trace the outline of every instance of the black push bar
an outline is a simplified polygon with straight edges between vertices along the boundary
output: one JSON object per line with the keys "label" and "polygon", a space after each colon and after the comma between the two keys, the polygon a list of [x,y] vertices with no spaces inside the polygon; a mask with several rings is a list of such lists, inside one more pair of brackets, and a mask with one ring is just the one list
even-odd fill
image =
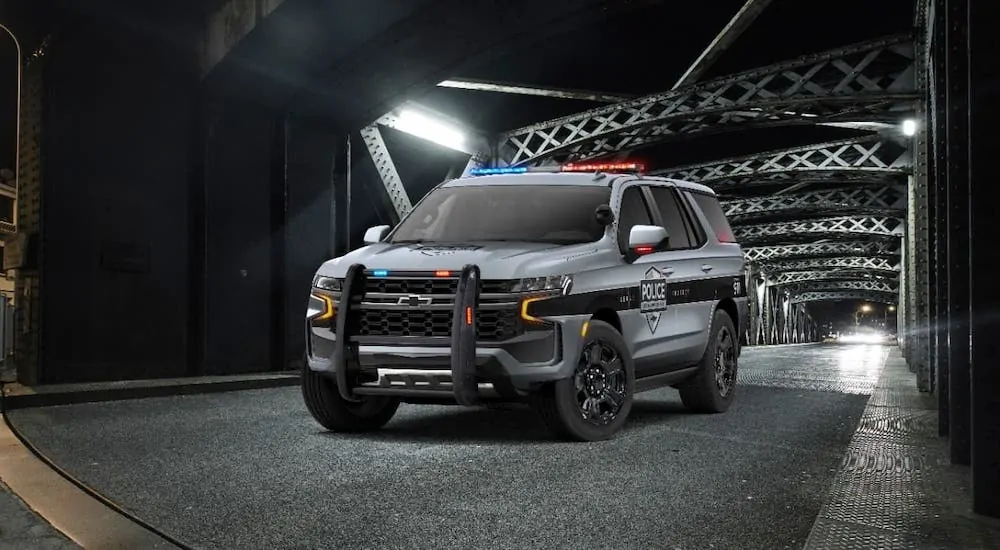
{"label": "black push bar", "polygon": [[478,399],[478,382],[476,376],[476,351],[478,310],[481,287],[479,266],[467,264],[461,271],[456,291],[451,334],[451,366],[453,387],[456,400],[461,405],[470,406],[475,404]]}
{"label": "black push bar", "polygon": [[349,267],[341,289],[341,295],[336,314],[336,337],[332,359],[332,365],[337,386],[342,397],[349,401],[359,401],[353,394],[353,384],[357,379],[360,368],[358,360],[358,345],[355,339],[359,328],[359,321],[357,316],[360,312],[360,304],[366,289],[365,265],[355,264]]}

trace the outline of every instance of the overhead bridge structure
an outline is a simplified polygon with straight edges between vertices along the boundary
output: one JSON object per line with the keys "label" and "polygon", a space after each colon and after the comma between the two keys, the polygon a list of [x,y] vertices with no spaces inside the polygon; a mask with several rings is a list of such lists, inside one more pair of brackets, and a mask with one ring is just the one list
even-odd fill
{"label": "overhead bridge structure", "polygon": [[[858,137],[652,171],[656,175],[707,184],[717,191],[749,260],[746,288],[752,288],[752,322],[744,337],[749,344],[797,343],[817,340],[820,334],[805,304],[814,300],[853,299],[862,291],[882,302],[896,303],[902,263],[918,249],[904,250],[909,202],[925,183],[914,172],[914,159],[927,155],[924,135],[905,135],[904,121],[915,121],[926,93],[918,73],[927,69],[917,56],[925,36],[919,33],[889,36],[703,82],[694,82],[665,92],[611,102],[583,112],[523,127],[496,136],[480,136],[479,149],[471,151],[470,166],[535,166],[607,159],[625,159],[661,143],[711,134],[775,126],[834,125],[857,129]],[[392,113],[361,131],[398,215],[406,212],[410,202],[378,131],[379,126],[398,127]],[[812,262],[806,272],[789,272],[787,262]],[[869,275],[864,260],[881,261],[882,272]],[[901,317],[907,319],[905,292]],[[871,256],[871,247],[878,247],[878,256]]]}
{"label": "overhead bridge structure", "polygon": [[[995,313],[982,301],[978,311],[970,289],[989,294],[974,278],[973,262],[991,254],[975,246],[969,219],[977,198],[990,192],[970,186],[971,111],[992,109],[984,99],[973,105],[975,79],[985,77],[969,68],[971,0],[916,0],[911,31],[864,41],[729,75],[703,80],[684,78],[670,90],[638,96],[547,90],[534,86],[476,82],[463,87],[457,78],[440,85],[471,90],[581,99],[597,104],[594,108],[491,135],[479,133],[466,170],[477,167],[539,167],[573,162],[642,159],[645,151],[663,144],[774,127],[827,127],[851,131],[851,136],[685,165],[655,167],[651,174],[706,184],[719,194],[748,260],[747,287],[751,289],[751,321],[743,337],[751,345],[811,342],[822,337],[809,306],[821,302],[852,300],[887,305],[894,314],[898,341],[919,389],[938,396],[941,434],[951,433],[955,460],[969,461],[970,362],[979,361],[980,399],[987,397],[987,379],[999,384],[997,375],[987,372],[990,357],[975,353],[970,342],[970,317],[980,323],[980,338],[993,338],[986,327]],[[405,188],[393,169],[390,155],[377,139],[365,139],[399,215],[405,214]],[[705,60],[715,58],[750,22],[738,15],[688,72],[701,75]],[[380,126],[392,126],[392,117],[383,117],[364,130],[375,136]],[[991,159],[979,158],[979,186],[993,186],[983,179]],[[981,72],[992,62],[985,53],[978,61]]]}

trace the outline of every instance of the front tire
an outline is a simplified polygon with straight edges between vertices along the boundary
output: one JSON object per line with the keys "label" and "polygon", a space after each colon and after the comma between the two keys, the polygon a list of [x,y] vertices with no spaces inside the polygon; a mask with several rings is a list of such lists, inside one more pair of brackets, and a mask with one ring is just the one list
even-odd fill
{"label": "front tire", "polygon": [[710,413],[721,413],[727,411],[732,403],[735,395],[738,370],[738,352],[737,335],[733,321],[726,311],[720,309],[715,311],[708,341],[704,355],[698,366],[698,373],[692,378],[679,385],[680,395],[684,405],[695,412]]}
{"label": "front tire", "polygon": [[633,404],[634,386],[634,368],[633,361],[622,335],[611,324],[591,319],[583,348],[573,376],[547,385],[537,397],[535,405],[547,427],[561,438],[579,441],[596,441],[608,439],[617,433],[626,422]]}
{"label": "front tire", "polygon": [[383,396],[360,396],[360,402],[350,402],[342,398],[334,381],[329,377],[314,371],[304,364],[302,374],[302,394],[307,408],[315,420],[327,430],[347,433],[368,432],[380,429],[394,416],[400,404],[399,399]]}

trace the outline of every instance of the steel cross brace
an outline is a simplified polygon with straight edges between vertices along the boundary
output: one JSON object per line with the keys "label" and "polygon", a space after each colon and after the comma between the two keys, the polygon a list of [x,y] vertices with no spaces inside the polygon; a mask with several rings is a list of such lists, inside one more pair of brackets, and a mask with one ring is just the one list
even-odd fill
{"label": "steel cross brace", "polygon": [[776,210],[791,209],[830,209],[855,207],[860,208],[877,208],[904,211],[906,206],[906,190],[904,185],[883,185],[851,188],[830,189],[741,199],[723,199],[722,204],[727,216],[739,216],[760,213],[770,213]]}
{"label": "steel cross brace", "polygon": [[781,287],[792,293],[810,291],[847,290],[865,290],[898,293],[898,285],[881,281],[807,281],[785,285]]}
{"label": "steel cross brace", "polygon": [[786,149],[767,151],[750,155],[653,171],[654,175],[706,184],[717,188],[744,185],[753,182],[774,183],[804,178],[821,179],[842,178],[846,175],[876,180],[887,175],[896,177],[910,173],[910,158],[905,146],[878,136],[860,137]]}
{"label": "steel cross brace", "polygon": [[739,241],[748,241],[761,238],[797,234],[863,234],[881,236],[902,236],[903,228],[899,219],[891,217],[863,217],[845,216],[831,218],[746,225],[735,227],[734,231]]}
{"label": "steel cross brace", "polygon": [[760,263],[760,269],[771,272],[785,272],[808,271],[820,269],[860,269],[878,272],[898,272],[902,269],[900,263],[883,258],[859,256],[842,256],[844,257],[811,258],[788,260],[777,259]]}
{"label": "steel cross brace", "polygon": [[897,304],[899,300],[898,294],[894,292],[871,291],[855,290],[845,290],[843,291],[808,291],[795,294],[792,297],[792,303],[801,303],[821,301],[842,300],[858,300],[881,303],[892,304]]}
{"label": "steel cross brace", "polygon": [[898,119],[900,109],[911,110],[916,99],[913,74],[914,53],[912,34],[906,33],[852,45],[667,92],[655,94],[516,129],[500,136],[498,164],[519,165],[538,162],[558,154],[560,162],[583,160],[635,148],[668,139],[729,126],[799,124],[844,121],[890,121]]}
{"label": "steel cross brace", "polygon": [[781,245],[767,245],[743,247],[745,258],[751,262],[768,261],[783,259],[801,259],[840,256],[898,256],[900,252],[899,246],[884,242],[858,241],[837,241],[833,242]]}
{"label": "steel cross brace", "polygon": [[894,276],[884,276],[880,277],[870,272],[862,270],[827,270],[829,271],[819,270],[815,271],[785,272],[774,274],[769,277],[769,282],[774,285],[781,285],[804,282],[815,281],[860,281],[883,282],[891,284],[898,283],[898,273]]}

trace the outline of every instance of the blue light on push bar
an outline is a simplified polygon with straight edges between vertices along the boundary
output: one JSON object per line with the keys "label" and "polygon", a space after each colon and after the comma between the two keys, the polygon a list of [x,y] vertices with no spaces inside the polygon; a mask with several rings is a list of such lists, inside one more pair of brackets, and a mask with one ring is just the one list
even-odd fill
{"label": "blue light on push bar", "polygon": [[373,274],[374,277],[384,277],[388,276],[388,270],[381,269],[379,270],[374,270],[372,274]]}
{"label": "blue light on push bar", "polygon": [[474,176],[485,175],[514,174],[526,173],[528,171],[527,167],[501,167],[497,168],[477,168],[470,170],[470,175]]}

